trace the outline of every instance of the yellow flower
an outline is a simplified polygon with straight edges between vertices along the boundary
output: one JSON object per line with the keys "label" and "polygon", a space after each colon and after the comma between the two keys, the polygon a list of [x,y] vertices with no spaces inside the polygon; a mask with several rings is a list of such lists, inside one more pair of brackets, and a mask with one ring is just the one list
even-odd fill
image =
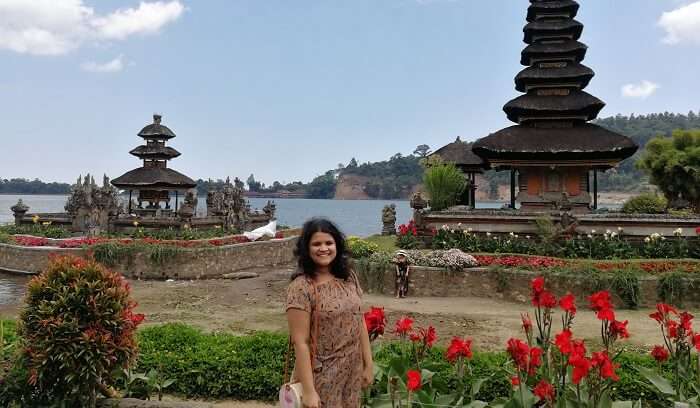
{"label": "yellow flower", "polygon": [[34,215],[32,218],[33,223],[35,223],[35,224],[39,222],[39,217],[38,215]]}
{"label": "yellow flower", "polygon": [[214,228],[216,229],[220,229],[223,227],[220,225],[215,225]]}
{"label": "yellow flower", "polygon": [[41,225],[45,226],[49,226],[53,223],[50,221],[46,221],[41,223],[43,224]]}
{"label": "yellow flower", "polygon": [[138,221],[133,221],[133,223],[134,227],[138,227],[139,223]]}

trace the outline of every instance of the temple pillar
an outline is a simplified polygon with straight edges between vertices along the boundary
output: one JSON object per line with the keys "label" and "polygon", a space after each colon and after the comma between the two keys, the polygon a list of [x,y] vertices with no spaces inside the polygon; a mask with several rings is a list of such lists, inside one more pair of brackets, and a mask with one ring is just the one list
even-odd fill
{"label": "temple pillar", "polygon": [[597,177],[598,171],[599,170],[595,169],[593,171],[593,209],[596,210],[598,209],[598,175]]}
{"label": "temple pillar", "polygon": [[515,171],[517,170],[511,168],[510,173],[510,208],[515,209],[516,207],[515,183],[516,183]]}

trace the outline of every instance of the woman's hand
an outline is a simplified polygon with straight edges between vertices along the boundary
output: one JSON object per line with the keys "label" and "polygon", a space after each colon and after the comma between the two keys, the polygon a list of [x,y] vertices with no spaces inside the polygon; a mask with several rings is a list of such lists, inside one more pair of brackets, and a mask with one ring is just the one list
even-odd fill
{"label": "woman's hand", "polygon": [[364,389],[368,388],[373,384],[374,380],[374,372],[373,367],[374,366],[370,365],[364,367],[362,375],[362,388]]}
{"label": "woman's hand", "polygon": [[304,392],[302,396],[302,403],[303,407],[308,408],[320,408],[321,406],[320,402],[320,398],[315,389],[311,392]]}

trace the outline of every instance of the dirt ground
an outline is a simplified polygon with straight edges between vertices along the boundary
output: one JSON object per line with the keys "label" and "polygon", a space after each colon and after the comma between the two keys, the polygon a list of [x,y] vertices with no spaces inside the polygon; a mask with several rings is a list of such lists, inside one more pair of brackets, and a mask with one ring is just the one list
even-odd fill
{"label": "dirt ground", "polygon": [[[284,309],[286,290],[293,267],[289,266],[270,270],[251,270],[260,274],[257,278],[238,280],[167,281],[131,281],[133,296],[139,303],[137,310],[146,315],[146,324],[156,324],[168,322],[180,322],[200,327],[208,331],[225,331],[242,334],[258,330],[281,331],[287,330]],[[476,349],[487,351],[502,350],[510,337],[521,336],[520,323],[520,313],[532,311],[529,305],[501,300],[484,298],[416,298],[396,299],[386,296],[366,294],[364,298],[365,307],[376,306],[385,308],[391,330],[396,320],[405,315],[413,316],[416,326],[434,325],[443,344],[456,335],[473,338]],[[619,320],[630,320],[628,328],[632,336],[627,342],[632,346],[641,347],[657,344],[661,341],[659,330],[655,322],[648,318],[650,310],[618,310],[617,315]],[[574,334],[593,342],[597,341],[600,327],[594,313],[587,309],[584,300],[578,299],[579,312],[574,322]],[[0,315],[10,317],[17,316],[19,304],[0,305]],[[697,315],[699,311],[690,311]]]}
{"label": "dirt ground", "polygon": [[[284,308],[286,290],[293,267],[289,266],[270,270],[258,270],[259,277],[242,280],[166,281],[132,281],[133,297],[139,302],[138,311],[146,315],[146,324],[157,324],[167,322],[180,322],[197,326],[209,331],[225,331],[243,334],[258,330],[282,331],[287,329]],[[454,335],[470,337],[474,340],[475,350],[488,351],[503,350],[506,342],[512,336],[522,337],[520,313],[531,311],[530,305],[501,300],[484,298],[416,298],[396,299],[385,296],[366,294],[364,298],[365,307],[374,306],[384,307],[387,314],[390,332],[398,318],[408,315],[415,319],[414,326],[434,325],[439,336],[439,343],[447,343]],[[632,336],[627,342],[631,348],[647,348],[661,342],[658,326],[648,316],[651,311],[647,310],[618,310],[617,315],[619,320],[629,320],[628,328]],[[574,330],[575,336],[585,338],[589,344],[598,342],[600,324],[581,298],[578,302],[579,312],[575,318]],[[260,408],[271,406],[257,402],[245,402],[224,401],[215,403],[216,408]],[[19,304],[0,306],[0,315],[7,317],[17,316]],[[699,311],[690,311],[696,315],[700,315]]]}

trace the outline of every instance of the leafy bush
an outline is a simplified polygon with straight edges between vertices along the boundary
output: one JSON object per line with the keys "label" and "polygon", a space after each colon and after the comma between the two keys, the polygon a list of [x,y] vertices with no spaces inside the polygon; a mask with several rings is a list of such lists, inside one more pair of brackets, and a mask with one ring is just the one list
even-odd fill
{"label": "leafy bush", "polygon": [[146,328],[139,333],[140,355],[137,367],[139,371],[157,370],[162,376],[175,380],[169,391],[183,394],[189,397],[252,399],[269,400],[275,398],[282,380],[283,362],[287,347],[287,337],[283,334],[274,334],[262,332],[247,336],[237,336],[219,333],[205,334],[198,330],[181,324],[168,324]]}
{"label": "leafy bush", "polygon": [[379,249],[379,245],[376,244],[358,237],[350,236],[347,240],[347,244],[350,252],[353,258],[361,258],[368,257],[380,250]]}
{"label": "leafy bush", "polygon": [[94,407],[97,389],[113,384],[112,372],[116,369],[129,367],[136,357],[135,329],[143,319],[143,315],[133,314],[135,303],[131,300],[129,286],[122,276],[106,269],[96,262],[75,257],[56,257],[51,260],[46,270],[27,284],[26,307],[21,313],[18,328],[21,355],[16,373],[27,375],[28,392],[32,397],[32,404],[41,405],[61,401],[70,406]]}
{"label": "leafy bush", "polygon": [[12,224],[0,226],[0,234],[14,235],[19,234],[30,235],[49,238],[66,238],[71,236],[71,234],[67,229],[49,224],[44,225],[37,223],[19,226]]}
{"label": "leafy bush", "polygon": [[456,204],[465,187],[465,182],[463,174],[460,171],[453,163],[434,163],[426,168],[424,176],[424,184],[430,199],[430,208],[435,211],[440,211]]}
{"label": "leafy bush", "polygon": [[630,214],[660,214],[665,213],[668,205],[667,199],[652,193],[645,193],[631,198],[625,202],[622,208],[622,212]]}
{"label": "leafy bush", "polygon": [[396,242],[396,246],[403,249],[414,249],[420,247],[420,241],[418,237],[417,227],[416,226],[414,220],[410,220],[408,224],[402,224],[398,227],[397,231]]}

